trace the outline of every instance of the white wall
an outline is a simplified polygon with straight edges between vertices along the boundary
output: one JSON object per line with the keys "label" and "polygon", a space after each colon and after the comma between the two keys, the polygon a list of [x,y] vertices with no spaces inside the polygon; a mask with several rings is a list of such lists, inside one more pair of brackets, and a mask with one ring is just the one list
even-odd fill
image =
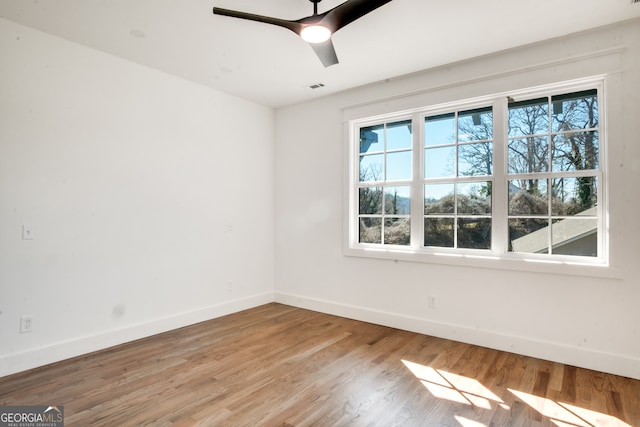
{"label": "white wall", "polygon": [[[276,111],[276,300],[299,306],[604,371],[640,378],[640,262],[640,229],[636,214],[640,209],[637,185],[640,181],[640,148],[637,125],[640,114],[640,35],[637,21],[526,47],[352,90]],[[343,256],[346,206],[346,162],[345,117],[355,114],[372,114],[441,103],[591,76],[607,74],[609,199],[611,268],[605,273],[616,278],[544,273],[358,258]],[[440,304],[436,310],[426,307],[428,295],[436,295]]]}
{"label": "white wall", "polygon": [[[0,376],[274,300],[274,189],[273,184],[274,114],[272,110],[0,19],[0,272]],[[19,334],[19,320],[22,315],[34,316],[33,333]],[[22,225],[32,227],[34,240],[22,240]]]}

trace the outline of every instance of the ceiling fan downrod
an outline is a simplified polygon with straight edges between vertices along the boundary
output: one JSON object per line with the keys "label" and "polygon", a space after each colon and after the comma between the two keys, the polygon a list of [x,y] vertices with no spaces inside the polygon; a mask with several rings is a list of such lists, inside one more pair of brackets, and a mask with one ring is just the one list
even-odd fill
{"label": "ceiling fan downrod", "polygon": [[318,3],[323,0],[308,0],[313,3],[314,9],[313,16],[319,15],[318,14]]}

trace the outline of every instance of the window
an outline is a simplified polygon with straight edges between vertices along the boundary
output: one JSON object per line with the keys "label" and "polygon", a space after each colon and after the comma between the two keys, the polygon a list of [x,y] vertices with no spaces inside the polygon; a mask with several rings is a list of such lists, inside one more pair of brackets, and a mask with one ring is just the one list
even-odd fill
{"label": "window", "polygon": [[491,216],[492,206],[491,199],[493,172],[493,112],[491,107],[425,117],[424,125],[424,246],[460,248],[491,249]]}
{"label": "window", "polygon": [[405,120],[360,128],[358,189],[359,193],[359,242],[364,243],[402,245],[410,245],[410,185],[412,177],[412,124],[410,120]]}
{"label": "window", "polygon": [[598,219],[599,143],[597,90],[590,90],[508,104],[508,212],[509,250],[513,252],[555,254],[598,257]]}
{"label": "window", "polygon": [[351,121],[351,180],[349,226],[349,248],[384,253],[465,255],[506,259],[527,259],[602,264],[606,262],[604,225],[603,136],[601,129],[602,80],[563,85],[414,110],[406,113]]}

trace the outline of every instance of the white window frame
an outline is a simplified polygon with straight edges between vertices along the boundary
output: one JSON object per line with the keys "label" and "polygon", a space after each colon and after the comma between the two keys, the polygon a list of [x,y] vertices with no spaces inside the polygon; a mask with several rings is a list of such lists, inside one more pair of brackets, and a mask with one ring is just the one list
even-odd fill
{"label": "white window frame", "polygon": [[[348,211],[345,255],[373,258],[490,268],[608,277],[612,276],[609,266],[607,191],[607,151],[605,76],[598,76],[589,78],[497,94],[376,116],[350,120],[348,124]],[[507,219],[508,201],[507,186],[509,181],[506,146],[507,142],[508,101],[519,101],[582,91],[596,88],[598,98],[599,168],[593,171],[598,180],[597,208],[598,224],[598,257],[520,253],[508,252],[508,236]],[[493,138],[493,175],[486,178],[493,181],[492,202],[492,249],[488,250],[430,247],[423,247],[424,179],[423,175],[424,161],[424,117],[492,106],[494,123]],[[411,244],[407,246],[359,243],[358,214],[359,149],[359,128],[368,126],[408,119],[413,119],[413,179],[411,185]]]}

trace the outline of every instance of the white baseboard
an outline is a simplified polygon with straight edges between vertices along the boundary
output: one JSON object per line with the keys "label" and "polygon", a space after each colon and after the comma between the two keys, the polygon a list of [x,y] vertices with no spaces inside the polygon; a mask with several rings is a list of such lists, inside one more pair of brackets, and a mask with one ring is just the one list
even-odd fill
{"label": "white baseboard", "polygon": [[90,336],[81,337],[58,343],[0,357],[0,377],[20,372],[89,353],[132,341],[212,319],[269,303],[275,301],[272,291],[244,298],[230,301],[197,310],[178,314]]}
{"label": "white baseboard", "polygon": [[190,312],[183,313],[95,335],[83,337],[23,352],[0,357],[0,377],[16,373],[157,334],[276,301],[275,302],[334,315],[481,346],[628,377],[640,380],[640,359],[583,348],[500,333],[403,315],[280,292],[267,293],[226,302]]}
{"label": "white baseboard", "polygon": [[640,380],[640,359],[622,355],[608,353],[591,349],[544,341],[486,330],[482,330],[454,324],[407,316],[395,313],[381,311],[286,293],[275,292],[275,302],[376,324],[481,346],[528,356],[632,378]]}

